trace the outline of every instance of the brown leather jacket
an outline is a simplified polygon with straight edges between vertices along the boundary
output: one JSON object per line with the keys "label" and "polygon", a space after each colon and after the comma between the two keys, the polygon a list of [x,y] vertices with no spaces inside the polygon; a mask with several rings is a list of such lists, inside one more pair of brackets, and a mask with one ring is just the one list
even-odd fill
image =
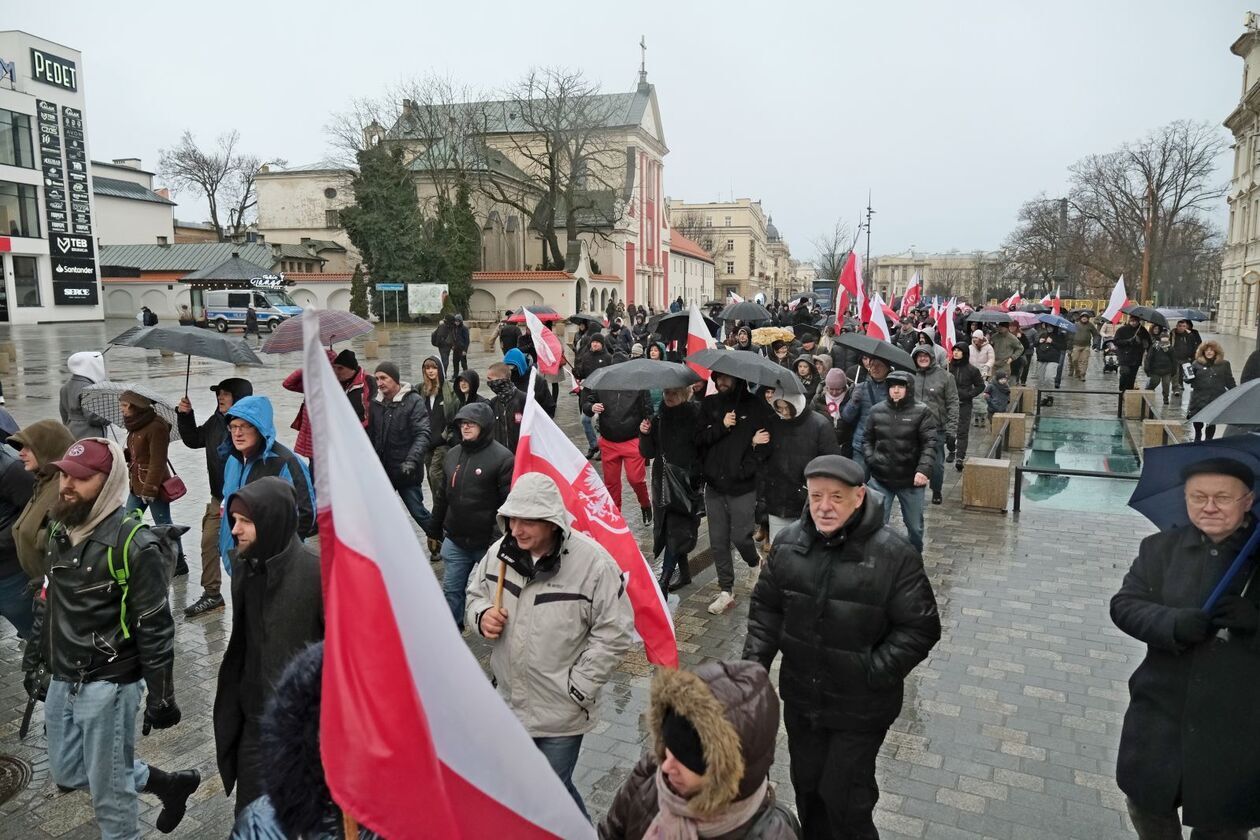
{"label": "brown leather jacket", "polygon": [[130,491],[138,497],[152,499],[159,497],[161,485],[169,476],[167,457],[171,433],[170,425],[151,410],[138,416],[138,423],[129,424],[126,450],[128,465]]}
{"label": "brown leather jacket", "polygon": [[[766,778],[773,761],[780,716],[779,700],[763,667],[753,661],[703,663],[692,672],[660,669],[653,683],[648,713],[653,749],[643,757],[618,792],[598,831],[601,840],[637,840],[643,837],[658,812],[656,775],[665,751],[661,730],[666,711],[671,708],[691,721],[701,738],[708,767],[703,788],[688,802],[693,809],[715,816],[729,803],[753,795]],[[713,840],[794,840],[799,836],[796,818],[778,803],[772,787],[767,789],[762,805],[747,823]]]}

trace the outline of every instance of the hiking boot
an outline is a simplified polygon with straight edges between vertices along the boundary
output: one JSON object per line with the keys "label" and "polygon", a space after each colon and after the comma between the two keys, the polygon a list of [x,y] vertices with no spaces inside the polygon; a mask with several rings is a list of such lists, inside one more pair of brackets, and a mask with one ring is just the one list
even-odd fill
{"label": "hiking boot", "polygon": [[144,790],[157,796],[161,802],[163,807],[156,820],[156,826],[161,833],[171,833],[183,819],[186,811],[188,798],[197,790],[201,783],[200,773],[194,769],[169,773],[149,765],[150,776]]}
{"label": "hiking boot", "polygon": [[939,505],[943,503],[943,498],[941,492],[934,492],[932,496],[931,503],[934,505]]}
{"label": "hiking boot", "polygon": [[955,462],[955,466],[958,472],[962,472],[964,469],[964,458],[960,458]]}
{"label": "hiking boot", "polygon": [[178,556],[173,575],[173,577],[187,576],[189,572],[189,568],[184,555],[182,553]]}
{"label": "hiking boot", "polygon": [[644,525],[648,525],[652,524],[653,520],[652,508],[649,505],[641,508],[642,521]]}
{"label": "hiking boot", "polygon": [[708,607],[708,613],[715,615],[719,615],[733,608],[735,604],[735,599],[732,593],[722,590],[712,603]]}
{"label": "hiking boot", "polygon": [[671,592],[679,590],[692,583],[692,578],[687,558],[683,558],[678,561],[677,570],[677,574],[669,585],[668,590]]}
{"label": "hiking boot", "polygon": [[225,605],[223,597],[219,594],[204,593],[199,599],[185,609],[184,614],[186,618],[193,618],[218,609],[222,609]]}

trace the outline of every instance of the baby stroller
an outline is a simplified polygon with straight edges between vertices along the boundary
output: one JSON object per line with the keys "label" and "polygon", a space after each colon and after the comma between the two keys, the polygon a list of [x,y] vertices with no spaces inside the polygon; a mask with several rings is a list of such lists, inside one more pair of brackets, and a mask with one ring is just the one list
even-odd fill
{"label": "baby stroller", "polygon": [[1116,372],[1119,366],[1118,353],[1114,341],[1109,340],[1104,343],[1103,350],[1103,359],[1104,363],[1103,372],[1108,373]]}

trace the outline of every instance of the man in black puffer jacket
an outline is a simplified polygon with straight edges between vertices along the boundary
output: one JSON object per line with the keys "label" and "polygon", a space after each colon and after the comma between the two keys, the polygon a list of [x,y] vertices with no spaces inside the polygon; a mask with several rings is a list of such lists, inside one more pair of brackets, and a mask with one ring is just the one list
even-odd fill
{"label": "man in black puffer jacket", "polygon": [[431,515],[424,503],[422,482],[425,472],[426,457],[430,446],[430,419],[424,401],[409,383],[401,382],[398,366],[391,362],[382,362],[376,369],[377,394],[370,405],[368,435],[393,486],[398,492],[411,516],[427,535],[434,536],[435,530]]}
{"label": "man in black puffer jacket", "polygon": [[496,516],[510,491],[514,467],[514,454],[494,438],[495,414],[488,403],[469,403],[455,414],[454,423],[458,430],[459,443],[447,451],[444,462],[447,490],[443,522],[446,535],[441,548],[441,558],[444,564],[443,591],[458,626],[462,629],[464,623],[465,595],[469,574],[499,535]]}
{"label": "man in black puffer jacket", "polygon": [[928,654],[942,634],[936,601],[918,552],[884,524],[882,498],[862,485],[863,469],[850,459],[831,454],[814,459],[804,470],[809,505],[796,522],[779,534],[752,594],[743,657],[769,668],[779,651],[783,654],[779,685],[788,737],[791,776],[805,837],[878,838],[871,816],[878,796],[875,774],[876,754],[903,704],[903,680]]}
{"label": "man in black puffer jacket", "polygon": [[957,432],[954,449],[946,452],[947,460],[954,460],[956,451],[956,467],[960,472],[963,468],[969,441],[969,431],[972,419],[973,400],[984,391],[985,383],[979,369],[970,363],[968,348],[965,344],[957,344],[952,348],[949,370],[954,377],[958,394],[958,409]]}
{"label": "man in black puffer jacket", "polygon": [[[651,524],[652,512],[646,481],[646,462],[639,451],[638,438],[640,424],[654,414],[648,391],[594,390],[585,387],[581,393],[580,407],[582,416],[596,418],[598,427],[598,445],[603,467],[603,480],[614,503],[620,511],[622,504],[622,467],[639,503],[644,524]],[[624,355],[618,353],[617,361],[625,361]]]}
{"label": "man in black puffer jacket", "polygon": [[757,450],[767,450],[765,461],[761,468],[761,492],[768,516],[769,537],[771,541],[799,518],[807,500],[803,470],[816,456],[841,453],[834,425],[826,416],[810,408],[801,396],[778,401],[786,406],[770,426],[770,444]]}
{"label": "man in black puffer jacket", "polygon": [[936,453],[937,424],[929,408],[914,398],[914,377],[905,371],[895,371],[887,376],[888,399],[871,409],[864,441],[865,463],[871,474],[870,486],[885,498],[884,523],[890,521],[893,497],[899,502],[911,544],[921,553],[923,546],[924,514],[924,488],[928,485]]}

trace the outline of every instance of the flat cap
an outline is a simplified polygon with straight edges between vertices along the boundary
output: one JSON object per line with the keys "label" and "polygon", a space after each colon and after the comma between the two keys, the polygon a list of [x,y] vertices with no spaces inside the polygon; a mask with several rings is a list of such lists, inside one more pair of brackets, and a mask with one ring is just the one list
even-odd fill
{"label": "flat cap", "polygon": [[1183,468],[1181,475],[1183,482],[1193,476],[1204,474],[1218,474],[1233,477],[1241,481],[1249,488],[1255,487],[1255,474],[1249,466],[1241,461],[1226,457],[1214,457],[1192,463]]}
{"label": "flat cap", "polygon": [[813,477],[824,477],[831,478],[852,486],[864,485],[865,479],[865,470],[854,461],[841,455],[823,455],[814,458],[805,466],[804,475],[806,479]]}

